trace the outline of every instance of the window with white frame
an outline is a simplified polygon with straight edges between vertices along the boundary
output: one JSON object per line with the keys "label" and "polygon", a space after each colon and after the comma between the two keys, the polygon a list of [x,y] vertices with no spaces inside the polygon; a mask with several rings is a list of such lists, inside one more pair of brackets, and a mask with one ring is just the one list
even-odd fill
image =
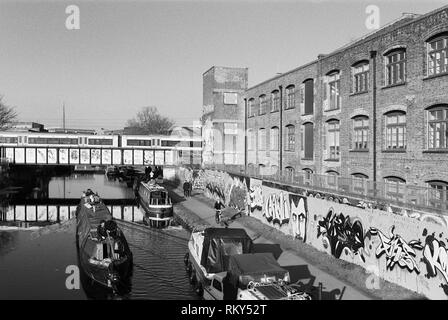
{"label": "window with white frame", "polygon": [[385,114],[385,122],[386,130],[385,134],[386,150],[406,150],[406,113],[402,111],[396,111]]}
{"label": "window with white frame", "polygon": [[327,127],[328,157],[333,160],[338,160],[340,157],[340,147],[339,140],[340,128],[340,124],[339,120],[331,120],[326,123]]}
{"label": "window with white frame", "polygon": [[279,90],[274,90],[271,94],[271,112],[274,112],[279,110],[280,98]]}
{"label": "window with white frame", "polygon": [[353,149],[356,150],[367,150],[368,148],[368,144],[369,122],[369,118],[366,116],[357,116],[353,118]]}
{"label": "window with white frame", "polygon": [[293,167],[289,166],[285,167],[286,172],[290,174],[293,174],[295,170]]}
{"label": "window with white frame", "polygon": [[248,150],[253,150],[254,146],[254,142],[253,135],[254,137],[253,130],[251,129],[249,129],[247,135],[248,136],[247,143]]}
{"label": "window with white frame", "polygon": [[444,150],[448,150],[448,105],[441,105],[432,107],[427,110],[428,114],[428,149]]}
{"label": "window with white frame", "polygon": [[392,51],[391,51],[385,55],[385,85],[388,86],[404,83],[406,80],[406,49],[397,49]]}
{"label": "window with white frame", "polygon": [[249,112],[248,113],[248,117],[251,117],[255,115],[256,114],[255,105],[255,100],[256,99],[252,98],[250,100],[249,98],[248,104],[248,108]]}
{"label": "window with white frame", "polygon": [[295,103],[296,105],[295,99],[296,95],[295,94],[295,86],[293,85],[288,85],[290,86],[286,87],[286,109],[290,109],[295,108]]}
{"label": "window with white frame", "polygon": [[286,138],[285,151],[294,151],[295,149],[295,126],[293,125],[287,125],[286,128]]}
{"label": "window with white frame", "polygon": [[428,181],[427,184],[430,189],[428,196],[428,200],[430,205],[437,208],[444,209],[448,209],[448,183],[444,181],[436,180],[432,181]]}
{"label": "window with white frame", "polygon": [[338,171],[330,170],[326,172],[327,178],[327,183],[328,187],[333,188],[337,186],[337,178],[339,175]]}
{"label": "window with white frame", "polygon": [[279,128],[277,127],[272,127],[270,131],[270,149],[274,151],[278,150],[279,148]]}
{"label": "window with white frame", "polygon": [[368,91],[369,75],[369,62],[367,61],[363,61],[356,64],[352,67],[352,71],[353,79],[352,78],[353,86],[353,93],[359,93],[366,92]]}
{"label": "window with white frame", "polygon": [[402,178],[393,176],[389,176],[384,178],[385,188],[385,194],[386,198],[393,199],[399,201],[403,199],[404,198],[405,188],[406,181]]}
{"label": "window with white frame", "polygon": [[229,105],[234,105],[238,104],[238,95],[237,93],[229,92],[224,92],[224,104]]}
{"label": "window with white frame", "polygon": [[259,111],[259,115],[263,115],[266,114],[267,106],[268,101],[266,95],[261,95],[259,98],[259,105],[260,103]]}
{"label": "window with white frame", "polygon": [[427,42],[427,75],[429,76],[447,73],[448,71],[448,34],[444,34],[439,36],[434,37]]}
{"label": "window with white frame", "polygon": [[266,130],[264,128],[260,128],[258,132],[258,150],[266,150]]}
{"label": "window with white frame", "polygon": [[328,111],[331,110],[335,110],[340,109],[341,105],[340,84],[340,72],[338,71],[334,71],[326,76],[327,78],[327,87],[325,93],[326,95],[326,99],[328,102],[326,110]]}
{"label": "window with white frame", "polygon": [[360,173],[354,173],[353,175],[352,173],[353,181],[352,179],[353,190],[356,194],[357,193],[363,194],[365,190],[365,186],[367,179],[368,181],[368,176],[364,174]]}
{"label": "window with white frame", "polygon": [[306,168],[302,169],[302,170],[304,174],[304,179],[305,181],[304,180],[305,185],[309,185],[311,184],[311,180],[313,175],[313,170],[308,168]]}

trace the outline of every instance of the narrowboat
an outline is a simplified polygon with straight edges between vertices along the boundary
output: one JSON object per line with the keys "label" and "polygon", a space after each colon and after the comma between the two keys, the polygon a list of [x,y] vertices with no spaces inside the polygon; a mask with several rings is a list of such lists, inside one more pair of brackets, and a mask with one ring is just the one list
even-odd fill
{"label": "narrowboat", "polygon": [[138,188],[138,196],[139,202],[145,211],[145,222],[151,226],[160,227],[165,227],[170,225],[173,218],[173,204],[168,192],[164,187],[159,185],[153,180],[149,180],[148,182],[140,181]]}
{"label": "narrowboat", "polygon": [[76,242],[80,267],[85,274],[95,283],[118,294],[127,288],[130,278],[132,272],[133,260],[133,256],[126,239],[122,231],[118,226],[107,207],[97,194],[94,194],[89,188],[82,196],[76,212],[77,225],[76,236]]}

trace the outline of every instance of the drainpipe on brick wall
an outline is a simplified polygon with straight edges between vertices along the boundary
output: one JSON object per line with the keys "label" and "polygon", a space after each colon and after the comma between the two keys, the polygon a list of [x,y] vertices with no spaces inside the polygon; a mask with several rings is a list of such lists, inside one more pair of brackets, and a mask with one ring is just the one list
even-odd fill
{"label": "drainpipe on brick wall", "polygon": [[377,93],[376,78],[376,61],[377,51],[371,51],[370,56],[372,60],[372,76],[373,76],[372,80],[373,82],[372,87],[373,97],[372,101],[373,105],[373,113],[372,117],[373,117],[372,121],[373,127],[373,180],[375,185],[375,189],[376,191],[377,173],[377,118],[376,112],[377,107],[376,102],[377,104],[376,97]]}
{"label": "drainpipe on brick wall", "polygon": [[244,168],[246,172],[247,170],[247,153],[248,155],[247,148],[247,119],[248,115],[247,110],[247,98],[244,98]]}
{"label": "drainpipe on brick wall", "polygon": [[280,108],[279,113],[279,119],[280,117],[279,124],[279,172],[281,172],[282,168],[282,161],[283,151],[282,153],[283,145],[283,124],[282,126],[283,120],[283,97],[282,86],[279,86],[279,95],[280,99],[279,108]]}

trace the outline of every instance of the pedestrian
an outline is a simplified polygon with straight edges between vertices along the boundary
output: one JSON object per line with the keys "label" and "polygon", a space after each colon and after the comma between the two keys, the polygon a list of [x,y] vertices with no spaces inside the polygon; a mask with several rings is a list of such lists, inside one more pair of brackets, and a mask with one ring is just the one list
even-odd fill
{"label": "pedestrian", "polygon": [[189,191],[188,194],[189,192],[189,197],[191,197],[193,186],[193,181],[190,181],[189,184]]}
{"label": "pedestrian", "polygon": [[187,181],[187,197],[190,197],[191,195],[191,185],[190,181]]}
{"label": "pedestrian", "polygon": [[220,224],[221,222],[221,214],[222,210],[224,207],[224,205],[219,198],[217,198],[214,205],[215,211],[215,219],[217,224]]}
{"label": "pedestrian", "polygon": [[188,185],[188,181],[185,181],[183,185],[184,196],[187,197],[188,195],[189,186]]}

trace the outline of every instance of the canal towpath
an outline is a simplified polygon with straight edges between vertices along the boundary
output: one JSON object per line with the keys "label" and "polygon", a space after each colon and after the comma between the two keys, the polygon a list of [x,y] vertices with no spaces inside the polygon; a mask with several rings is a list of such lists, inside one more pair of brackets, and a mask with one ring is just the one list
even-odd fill
{"label": "canal towpath", "polygon": [[[319,294],[318,285],[322,284],[322,299],[329,300],[363,300],[382,299],[391,300],[414,299],[424,299],[424,297],[404,288],[378,278],[374,280],[375,275],[367,272],[361,267],[335,258],[285,234],[263,223],[257,219],[243,214],[232,221],[228,219],[238,213],[234,208],[225,208],[223,212],[224,220],[228,220],[230,228],[243,228],[254,241],[254,247],[256,251],[269,251],[273,253],[279,264],[290,272],[291,281],[301,283],[316,299]],[[214,201],[206,197],[201,191],[195,190],[190,198],[184,197],[182,188],[167,185],[175,204],[175,216],[182,224],[190,230],[200,226],[208,226],[219,227],[215,221],[215,211],[213,207]],[[373,281],[377,281],[375,286],[369,285]]]}

